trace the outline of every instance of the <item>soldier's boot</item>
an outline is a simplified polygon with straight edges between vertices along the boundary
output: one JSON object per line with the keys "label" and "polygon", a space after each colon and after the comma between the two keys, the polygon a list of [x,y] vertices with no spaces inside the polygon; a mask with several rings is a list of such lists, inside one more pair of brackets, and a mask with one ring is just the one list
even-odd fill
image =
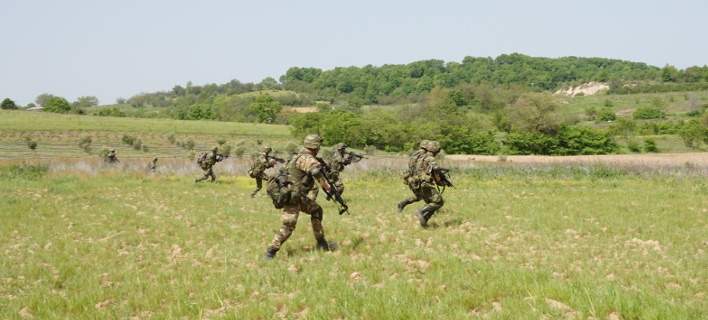
{"label": "soldier's boot", "polygon": [[337,250],[337,245],[333,243],[327,242],[328,241],[324,239],[326,238],[318,238],[317,241],[317,250],[328,251],[334,251],[336,248]]}
{"label": "soldier's boot", "polygon": [[419,210],[416,214],[417,217],[421,226],[421,227],[426,228],[428,219],[426,217],[425,207],[424,209]]}
{"label": "soldier's boot", "polygon": [[442,207],[442,205],[435,203],[429,203],[420,210],[418,214],[419,220],[420,222],[421,220],[421,226],[426,227],[428,222],[436,212],[436,211]]}
{"label": "soldier's boot", "polygon": [[272,260],[276,255],[276,254],[278,251],[278,249],[275,249],[271,247],[269,247],[266,252],[264,259],[268,260]]}
{"label": "soldier's boot", "polygon": [[256,195],[256,194],[262,189],[258,188],[252,192],[250,196],[252,197],[250,198],[254,198]]}
{"label": "soldier's boot", "polygon": [[407,198],[397,204],[398,211],[399,213],[403,212],[404,208],[408,205],[415,202],[415,200],[412,200]]}

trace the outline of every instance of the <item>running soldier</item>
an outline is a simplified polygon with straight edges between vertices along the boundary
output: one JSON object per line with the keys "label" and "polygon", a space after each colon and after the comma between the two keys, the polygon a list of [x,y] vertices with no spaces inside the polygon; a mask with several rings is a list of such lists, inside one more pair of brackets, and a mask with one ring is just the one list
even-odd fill
{"label": "running soldier", "polygon": [[398,211],[402,212],[406,206],[413,203],[421,200],[425,201],[426,205],[418,211],[417,216],[422,227],[427,227],[427,223],[437,210],[443,206],[444,202],[441,193],[437,187],[437,181],[434,177],[438,171],[447,171],[439,167],[435,160],[435,156],[440,152],[440,144],[436,141],[423,140],[420,144],[420,149],[410,155],[408,172],[404,177],[404,181],[414,195],[398,203]]}
{"label": "running soldier", "polygon": [[283,163],[286,161],[284,159],[278,158],[270,155],[272,148],[265,146],[262,151],[258,156],[255,161],[253,165],[248,172],[250,177],[256,180],[256,189],[251,193],[251,197],[255,197],[255,196],[262,188],[262,181],[268,179],[265,172],[268,169],[274,167],[278,163]]}
{"label": "running soldier", "polygon": [[108,153],[105,154],[104,158],[104,162],[108,163],[109,164],[116,164],[120,162],[117,157],[117,154],[115,149],[111,149]]}
{"label": "running soldier", "polygon": [[151,162],[148,163],[148,169],[151,173],[155,173],[157,169],[157,165],[158,159],[156,156],[155,158],[153,158]]}
{"label": "running soldier", "polygon": [[205,180],[210,179],[210,182],[214,182],[217,179],[213,171],[213,168],[216,163],[225,159],[218,151],[218,147],[214,147],[210,152],[203,153],[198,157],[197,162],[201,169],[205,172],[203,177],[196,179],[195,182],[200,182]]}
{"label": "running soldier", "polygon": [[320,135],[312,134],[305,137],[304,142],[304,148],[288,163],[288,177],[291,183],[291,199],[283,208],[281,216],[282,226],[276,234],[266,252],[265,259],[273,259],[284,242],[290,237],[296,226],[300,211],[309,214],[314,235],[318,249],[328,251],[332,248],[326,240],[322,224],[323,210],[316,200],[318,192],[317,183],[329,194],[333,189],[324,176],[322,164],[316,157],[322,142]]}
{"label": "running soldier", "polygon": [[330,178],[334,183],[337,189],[340,193],[343,193],[344,187],[343,183],[340,179],[340,174],[344,169],[344,168],[352,163],[357,162],[364,158],[364,156],[347,150],[348,146],[344,143],[338,143],[335,147],[335,149],[331,159],[328,164],[329,166],[329,170]]}

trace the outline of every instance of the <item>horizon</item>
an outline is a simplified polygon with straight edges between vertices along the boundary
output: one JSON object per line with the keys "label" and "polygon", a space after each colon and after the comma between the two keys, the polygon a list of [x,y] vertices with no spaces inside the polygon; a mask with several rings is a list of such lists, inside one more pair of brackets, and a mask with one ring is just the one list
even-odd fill
{"label": "horizon", "polygon": [[367,2],[335,4],[325,1],[314,1],[302,4],[285,2],[263,3],[208,1],[197,4],[162,0],[146,3],[135,1],[100,3],[83,0],[62,3],[10,0],[0,14],[0,34],[10,48],[4,51],[0,66],[4,75],[0,80],[0,98],[9,97],[22,106],[32,101],[40,94],[48,93],[74,100],[80,96],[97,96],[102,104],[112,104],[118,97],[126,98],[145,92],[167,91],[176,85],[222,83],[232,80],[256,83],[267,77],[279,78],[291,67],[311,67],[328,70],[338,67],[396,64],[425,60],[461,61],[465,57],[496,57],[503,54],[518,53],[534,57],[594,57],[638,62],[658,67],[669,64],[681,68],[707,65],[708,45],[701,40],[701,31],[708,29],[708,23],[700,14],[708,11],[708,3],[687,0],[667,4],[660,1],[645,1],[638,5],[599,0],[593,6],[555,1],[531,3],[512,1],[480,4],[452,1],[445,1],[431,5],[422,1]]}

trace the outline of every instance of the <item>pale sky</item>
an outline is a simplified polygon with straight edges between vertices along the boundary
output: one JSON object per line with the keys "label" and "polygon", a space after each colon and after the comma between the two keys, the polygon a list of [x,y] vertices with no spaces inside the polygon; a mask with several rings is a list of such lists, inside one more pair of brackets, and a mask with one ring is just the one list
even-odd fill
{"label": "pale sky", "polygon": [[169,90],[175,85],[191,81],[195,84],[220,83],[235,79],[245,82],[257,82],[270,75],[276,79],[292,66],[331,68],[335,66],[401,64],[424,59],[459,61],[466,56],[494,56],[515,52],[536,56],[574,56],[620,58],[660,66],[671,64],[682,67],[708,64],[708,0],[643,1],[598,0],[586,1],[445,1],[379,1],[359,0],[285,1],[73,0],[0,0],[0,98],[10,97],[20,104],[31,102],[38,95],[46,92],[74,100],[77,96],[92,95],[107,103],[142,92]]}

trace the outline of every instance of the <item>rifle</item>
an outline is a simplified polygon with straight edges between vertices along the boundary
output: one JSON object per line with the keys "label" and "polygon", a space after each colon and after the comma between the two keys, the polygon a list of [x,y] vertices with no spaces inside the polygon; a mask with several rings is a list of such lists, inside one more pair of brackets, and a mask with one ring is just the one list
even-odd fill
{"label": "rifle", "polygon": [[270,159],[272,159],[280,163],[285,163],[286,161],[285,159],[273,156],[268,155],[267,157]]}
{"label": "rifle", "polygon": [[[449,176],[449,169],[443,168],[436,168],[432,170],[431,174],[436,187],[441,194],[444,192],[446,187],[454,187],[451,179]],[[443,187],[441,191],[439,187]]]}
{"label": "rifle", "polygon": [[367,157],[361,154],[356,153],[352,152],[348,153],[351,155],[355,163],[363,159],[368,159]]}
{"label": "rifle", "polygon": [[330,168],[328,164],[321,158],[315,157],[322,166],[322,174],[324,178],[330,186],[330,190],[329,192],[323,188],[323,190],[327,196],[327,200],[334,200],[339,206],[339,214],[341,215],[345,213],[349,214],[348,210],[348,206],[345,200],[341,197],[341,193],[336,187],[334,183],[329,176],[330,174]]}

